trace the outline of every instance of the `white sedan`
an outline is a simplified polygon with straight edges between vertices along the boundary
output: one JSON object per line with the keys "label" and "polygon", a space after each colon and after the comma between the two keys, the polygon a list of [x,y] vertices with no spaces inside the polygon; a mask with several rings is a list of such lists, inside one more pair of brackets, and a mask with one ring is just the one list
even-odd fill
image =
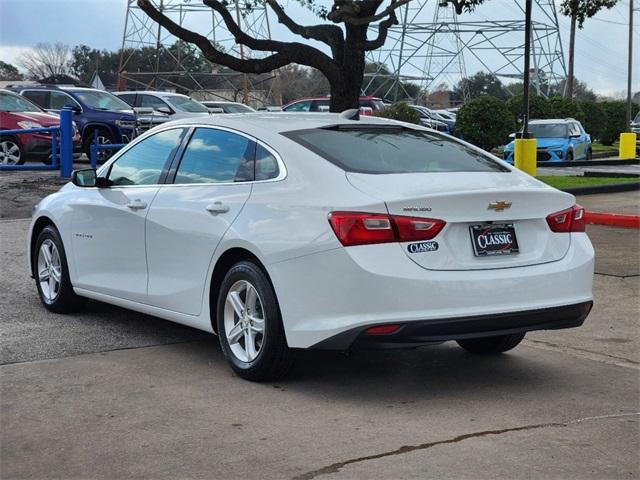
{"label": "white sedan", "polygon": [[571,195],[555,190],[471,145],[425,128],[371,117],[331,114],[250,113],[174,121],[153,129],[126,146],[98,170],[76,170],[71,182],[36,205],[29,234],[30,267],[43,305],[56,314],[74,311],[88,298],[120,306],[218,334],[222,349],[235,373],[250,380],[275,379],[291,367],[291,349],[413,346],[453,340],[472,353],[500,353],[517,346],[527,331],[581,326],[592,307],[593,249],[585,231],[584,211]]}

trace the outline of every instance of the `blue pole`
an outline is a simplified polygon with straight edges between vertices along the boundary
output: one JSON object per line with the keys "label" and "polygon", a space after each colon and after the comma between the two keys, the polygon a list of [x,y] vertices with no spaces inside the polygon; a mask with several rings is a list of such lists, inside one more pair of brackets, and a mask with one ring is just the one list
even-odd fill
{"label": "blue pole", "polygon": [[61,160],[60,177],[66,178],[70,178],[71,176],[73,165],[73,144],[72,119],[73,111],[69,108],[63,108],[60,112],[60,158]]}
{"label": "blue pole", "polygon": [[97,167],[98,142],[98,137],[97,135],[98,131],[96,128],[93,133],[93,141],[90,148],[90,158],[91,168],[96,169]]}
{"label": "blue pole", "polygon": [[59,161],[57,152],[58,136],[58,130],[52,130],[51,135],[52,142],[51,153],[51,165],[57,168],[58,167],[58,163]]}

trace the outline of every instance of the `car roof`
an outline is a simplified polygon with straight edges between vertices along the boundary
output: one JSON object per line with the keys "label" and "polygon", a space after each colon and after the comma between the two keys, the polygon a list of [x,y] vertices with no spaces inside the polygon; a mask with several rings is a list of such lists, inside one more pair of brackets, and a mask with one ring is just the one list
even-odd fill
{"label": "car roof", "polygon": [[153,91],[148,91],[144,90],[146,91],[124,91],[114,92],[115,95],[126,94],[145,94],[157,96],[177,96],[191,98],[186,95],[181,94],[173,92]]}
{"label": "car roof", "polygon": [[[396,124],[400,122],[372,116],[360,116],[360,120],[350,120],[336,113],[262,112],[234,114],[215,115],[176,120],[163,124],[167,126],[194,125],[209,125],[229,128],[251,134],[271,134],[297,130],[312,129],[344,124],[357,125],[371,125]],[[420,125],[411,125],[419,130]]]}
{"label": "car roof", "polygon": [[538,119],[532,120],[528,123],[533,124],[555,124],[562,123],[575,122],[579,123],[578,120],[571,118],[566,118],[564,119]]}
{"label": "car roof", "polygon": [[229,101],[221,100],[200,100],[200,103],[210,103],[225,104],[242,105],[246,106],[245,104],[238,102]]}

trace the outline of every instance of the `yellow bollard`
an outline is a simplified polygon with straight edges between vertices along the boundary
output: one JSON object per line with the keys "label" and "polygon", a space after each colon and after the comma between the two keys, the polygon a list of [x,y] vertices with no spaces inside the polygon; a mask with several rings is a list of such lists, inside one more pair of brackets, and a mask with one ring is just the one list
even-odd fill
{"label": "yellow bollard", "polygon": [[620,133],[619,152],[619,159],[636,159],[636,140],[637,136],[636,133]]}
{"label": "yellow bollard", "polygon": [[536,176],[537,172],[537,163],[536,140],[534,137],[529,139],[515,139],[514,152],[514,163],[515,167],[532,176]]}

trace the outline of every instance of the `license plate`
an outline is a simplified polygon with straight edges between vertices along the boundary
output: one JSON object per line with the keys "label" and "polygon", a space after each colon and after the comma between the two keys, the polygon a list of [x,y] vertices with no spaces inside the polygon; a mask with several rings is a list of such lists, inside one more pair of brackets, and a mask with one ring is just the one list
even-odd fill
{"label": "license plate", "polygon": [[471,238],[475,256],[481,257],[499,255],[508,255],[520,252],[519,251],[514,224],[484,224],[482,225],[474,225],[470,227]]}

